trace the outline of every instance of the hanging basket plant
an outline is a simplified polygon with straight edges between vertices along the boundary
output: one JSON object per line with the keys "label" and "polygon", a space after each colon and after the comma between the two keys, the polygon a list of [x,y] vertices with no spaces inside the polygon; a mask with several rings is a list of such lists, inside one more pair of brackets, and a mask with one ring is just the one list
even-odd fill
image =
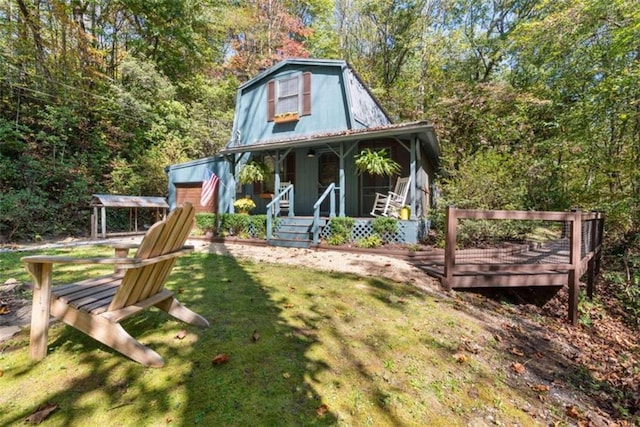
{"label": "hanging basket plant", "polygon": [[398,174],[401,170],[400,165],[389,156],[386,149],[376,150],[372,150],[367,148],[355,156],[355,164],[359,174],[366,173],[373,175],[389,176],[390,175]]}
{"label": "hanging basket plant", "polygon": [[263,164],[255,161],[250,161],[243,166],[238,173],[237,179],[240,184],[250,184],[256,182],[260,182],[264,181],[267,173],[266,168]]}

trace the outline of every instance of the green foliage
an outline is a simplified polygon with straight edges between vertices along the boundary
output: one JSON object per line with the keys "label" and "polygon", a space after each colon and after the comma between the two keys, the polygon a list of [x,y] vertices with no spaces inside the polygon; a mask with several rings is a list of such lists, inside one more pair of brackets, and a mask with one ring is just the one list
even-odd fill
{"label": "green foliage", "polygon": [[[251,233],[253,237],[260,239],[266,238],[266,227],[267,215],[252,215],[250,217]],[[277,227],[277,218],[275,224]]]}
{"label": "green foliage", "polygon": [[341,245],[347,243],[351,241],[351,234],[353,227],[355,224],[355,219],[350,217],[335,217],[331,219],[329,224],[331,233],[326,242],[330,245]]}
{"label": "green foliage", "polygon": [[375,235],[382,239],[384,243],[392,240],[394,236],[398,233],[398,221],[396,218],[388,217],[375,217],[372,222],[372,227]]}
{"label": "green foliage", "polygon": [[382,246],[384,242],[383,238],[377,233],[374,233],[370,235],[356,240],[355,245],[361,248],[378,248]]}
{"label": "green foliage", "polygon": [[220,215],[220,233],[223,237],[229,235],[234,236],[245,237],[249,235],[250,216],[243,214],[236,214],[226,213]]}
{"label": "green foliage", "polygon": [[255,161],[251,161],[242,166],[242,168],[238,171],[237,176],[238,182],[241,184],[250,184],[256,182],[261,182],[265,180],[268,170],[264,164]]}
{"label": "green foliage", "polygon": [[202,233],[211,232],[217,232],[218,219],[217,215],[213,213],[199,213],[195,215],[196,226]]}
{"label": "green foliage", "polygon": [[399,173],[401,169],[399,164],[390,157],[386,149],[374,150],[367,148],[355,156],[355,163],[358,173],[367,173],[373,175],[391,175]]}
{"label": "green foliage", "polygon": [[388,217],[375,217],[372,222],[372,227],[374,232],[382,235],[386,233],[390,234],[394,234],[398,232],[398,221],[396,218]]}

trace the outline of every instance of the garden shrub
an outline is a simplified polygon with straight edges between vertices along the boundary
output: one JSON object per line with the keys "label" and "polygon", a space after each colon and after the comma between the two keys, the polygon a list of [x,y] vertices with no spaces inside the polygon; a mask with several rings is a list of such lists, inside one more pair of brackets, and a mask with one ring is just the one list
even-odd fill
{"label": "garden shrub", "polygon": [[250,223],[251,233],[253,237],[257,238],[262,239],[266,238],[266,227],[267,215],[253,215],[249,217],[250,219]]}
{"label": "garden shrub", "polygon": [[383,238],[377,233],[374,233],[369,236],[361,238],[356,241],[355,245],[360,248],[367,248],[369,249],[374,248],[378,248],[382,246],[384,242]]}
{"label": "garden shrub", "polygon": [[245,214],[227,213],[220,215],[220,234],[223,236],[231,235],[241,237],[249,237],[249,232],[250,216]]}
{"label": "garden shrub", "polygon": [[396,218],[386,217],[376,217],[372,222],[372,226],[374,233],[378,235],[378,237],[382,239],[383,242],[387,242],[391,241],[394,235],[398,233],[398,221]]}
{"label": "garden shrub", "polygon": [[332,218],[329,224],[331,233],[326,242],[330,245],[341,245],[347,243],[351,241],[351,233],[353,228],[355,224],[355,219],[350,217],[336,217]]}
{"label": "garden shrub", "polygon": [[196,226],[199,231],[203,234],[210,232],[215,233],[217,229],[217,215],[214,213],[199,213],[195,215],[196,222]]}

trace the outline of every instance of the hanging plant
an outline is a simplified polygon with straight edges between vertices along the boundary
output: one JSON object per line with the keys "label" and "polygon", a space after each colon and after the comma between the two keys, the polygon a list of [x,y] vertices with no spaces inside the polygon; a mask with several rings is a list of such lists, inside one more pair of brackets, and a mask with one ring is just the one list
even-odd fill
{"label": "hanging plant", "polygon": [[255,161],[250,161],[243,166],[238,173],[237,179],[240,184],[250,184],[256,182],[260,182],[264,181],[267,173],[266,168],[263,164]]}
{"label": "hanging plant", "polygon": [[399,164],[390,157],[386,149],[376,150],[372,150],[367,148],[355,156],[355,164],[359,174],[366,173],[373,175],[387,176],[399,173],[401,169]]}

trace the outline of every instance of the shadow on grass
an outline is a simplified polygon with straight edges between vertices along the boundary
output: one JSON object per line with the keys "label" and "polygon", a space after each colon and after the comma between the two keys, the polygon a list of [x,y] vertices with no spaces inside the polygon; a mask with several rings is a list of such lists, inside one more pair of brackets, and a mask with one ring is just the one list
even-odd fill
{"label": "shadow on grass", "polygon": [[[261,283],[252,277],[252,271],[261,267],[251,264],[239,265],[233,257],[197,253],[179,259],[167,285],[184,305],[199,313],[209,320],[210,328],[202,329],[184,324],[157,310],[148,310],[123,322],[123,326],[133,336],[159,353],[166,361],[162,369],[145,368],[70,327],[56,323],[50,330],[49,356],[39,363],[17,362],[12,369],[5,369],[5,379],[14,378],[16,387],[11,393],[15,399],[29,399],[27,405],[7,407],[0,421],[4,425],[20,424],[40,406],[54,402],[60,407],[46,420],[53,425],[153,425],[334,425],[337,418],[325,408],[306,380],[325,368],[321,363],[308,360],[305,355],[310,342],[280,320],[280,312]],[[229,355],[228,363],[215,365],[211,362],[217,354]],[[183,340],[175,336],[184,329],[188,332]],[[24,347],[16,351],[27,353],[28,349]]]}

